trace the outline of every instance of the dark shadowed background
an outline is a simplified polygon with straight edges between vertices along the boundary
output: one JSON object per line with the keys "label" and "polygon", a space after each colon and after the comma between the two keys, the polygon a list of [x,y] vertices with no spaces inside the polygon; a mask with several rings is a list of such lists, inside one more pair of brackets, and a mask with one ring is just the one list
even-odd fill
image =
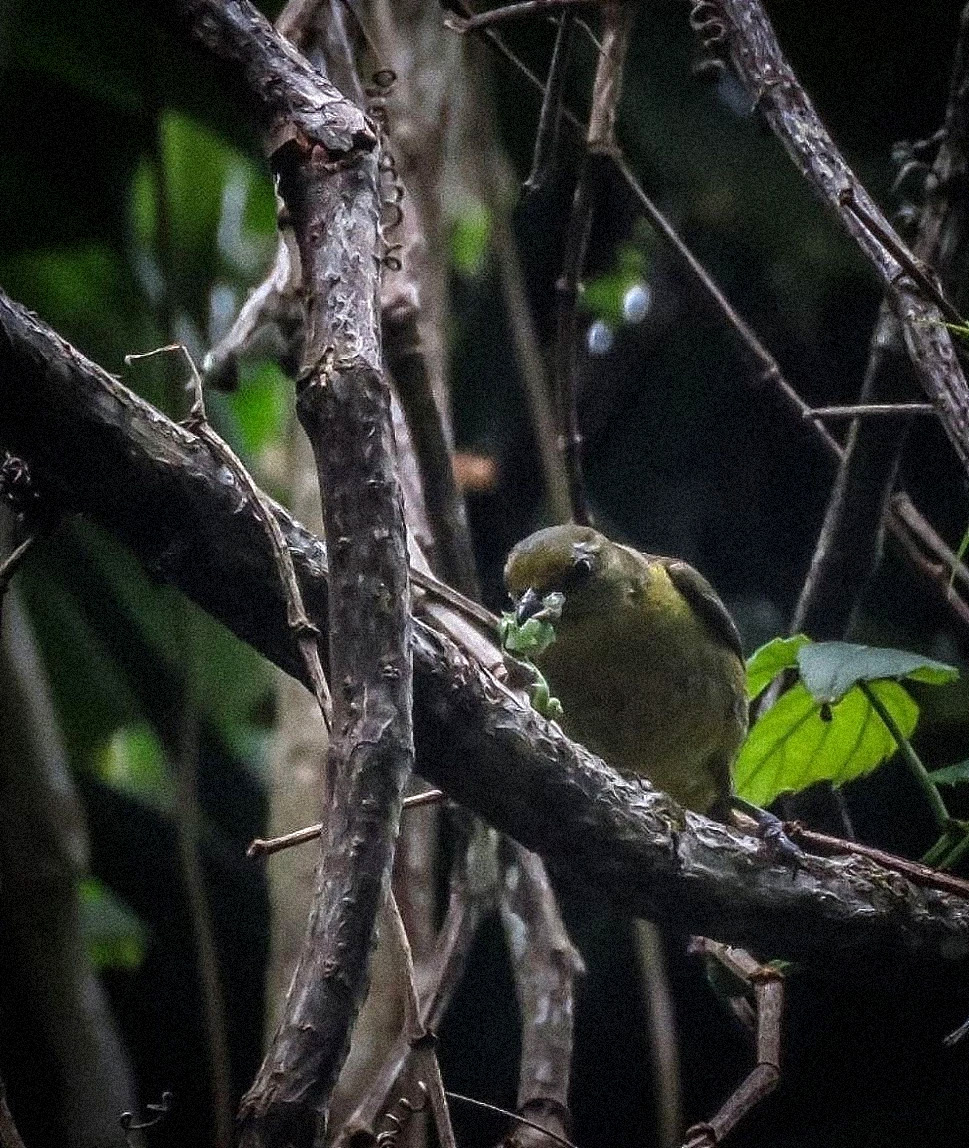
{"label": "dark shadowed background", "polygon": [[[204,871],[226,999],[233,1089],[247,1088],[261,1057],[269,909],[263,871],[244,857],[245,844],[265,829],[264,767],[274,721],[274,678],[255,655],[152,579],[110,539],[75,521],[42,545],[16,583],[43,657],[71,773],[82,796],[91,845],[82,901],[88,954],[104,980],[144,1103],[170,1089],[176,1107],[150,1143],[189,1146],[209,1143],[210,1117],[195,950],[174,829],[170,757],[185,704],[198,714]],[[181,364],[155,360],[125,369],[123,357],[179,338],[201,358],[271,260],[276,222],[272,190],[257,136],[199,59],[154,27],[150,6],[87,0],[5,0],[0,12],[0,283],[99,363],[174,416],[185,412]],[[751,373],[722,323],[641,218],[627,189],[609,181],[591,236],[584,319],[588,332],[581,399],[590,490],[603,528],[643,549],[684,556],[713,581],[734,613],[749,651],[785,629],[807,570],[833,472],[811,435]],[[871,270],[809,191],[732,80],[692,76],[697,50],[681,2],[642,3],[619,124],[628,162],[812,405],[855,399],[881,294]],[[731,1139],[738,1148],[941,1145],[959,1141],[969,1118],[969,1045],[944,1050],[940,1040],[969,1010],[968,986],[877,969],[866,984],[843,983],[834,953],[829,971],[793,976],[783,1086]],[[767,8],[791,62],[846,156],[882,207],[893,212],[918,192],[910,179],[894,192],[893,145],[930,136],[942,123],[960,3],[769,1]],[[465,187],[443,191],[450,238],[450,329],[454,420],[458,449],[492,461],[486,488],[467,495],[488,605],[501,608],[500,569],[509,547],[543,520],[540,473],[498,281],[488,204]],[[647,1047],[628,924],[595,894],[559,875],[564,912],[590,970],[581,990],[574,1078],[574,1136],[581,1148],[654,1142]],[[486,929],[442,1035],[442,1067],[449,1087],[513,1107],[517,1059],[515,999],[497,928]],[[0,1072],[27,1148],[66,1142],[55,1033],[43,1031],[0,890]],[[685,938],[668,938],[681,1035],[687,1116],[708,1115],[750,1063],[750,1048],[684,952]],[[889,545],[853,636],[965,664],[966,639]],[[283,445],[290,424],[291,385],[270,361],[250,361],[235,395],[211,398],[212,418],[275,496],[288,497]],[[513,214],[529,299],[542,342],[548,344],[577,151],[565,141],[554,182]],[[952,547],[969,525],[965,481],[940,427],[929,418],[914,426],[902,465],[905,486]],[[932,826],[907,775],[892,764],[847,791],[861,837],[916,856],[932,839]],[[479,51],[501,137],[519,180],[528,172],[539,99],[508,64]],[[964,689],[926,692],[918,743],[933,768],[969,757],[969,717]],[[495,1143],[502,1122],[459,1108],[454,1113],[461,1146]],[[544,68],[552,35],[543,23],[508,36],[526,60]],[[584,114],[594,52],[581,41],[569,87],[571,105]]]}

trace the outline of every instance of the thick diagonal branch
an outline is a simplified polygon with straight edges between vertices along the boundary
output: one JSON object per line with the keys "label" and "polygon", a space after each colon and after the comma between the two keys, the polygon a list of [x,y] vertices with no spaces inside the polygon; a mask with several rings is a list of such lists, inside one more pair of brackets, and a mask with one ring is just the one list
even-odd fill
{"label": "thick diagonal branch", "polygon": [[901,241],[835,145],[781,51],[771,25],[758,0],[698,0],[693,12],[716,13],[718,42],[750,96],[806,180],[837,217],[894,297],[896,310],[903,327],[906,347],[919,381],[936,406],[948,436],[963,466],[969,471],[969,391],[940,310],[941,296],[934,282]]}
{"label": "thick diagonal branch", "polygon": [[248,0],[162,0],[155,8],[158,18],[204,48],[215,63],[228,86],[244,98],[252,114],[267,134],[267,150],[270,155],[286,143],[296,139],[321,146],[333,162],[359,151],[373,150],[377,144],[377,133],[362,111],[339,92],[329,79],[302,56]]}
{"label": "thick diagonal branch", "polygon": [[[874,955],[964,961],[969,955],[969,901],[910,883],[867,859],[810,859],[804,870],[779,867],[754,839],[684,810],[640,781],[626,781],[512,695],[455,644],[419,623],[412,632],[418,768],[426,778],[557,867],[572,870],[637,914],[651,916],[683,931],[827,965],[836,957],[843,973],[851,969],[853,951],[870,966]],[[175,584],[244,639],[296,677],[304,673],[265,531],[243,492],[203,445],[66,344],[35,317],[0,293],[0,443],[28,460],[37,479],[69,509],[86,514],[131,547],[148,567]],[[326,616],[326,552],[321,542],[279,508],[278,513],[311,616]]]}

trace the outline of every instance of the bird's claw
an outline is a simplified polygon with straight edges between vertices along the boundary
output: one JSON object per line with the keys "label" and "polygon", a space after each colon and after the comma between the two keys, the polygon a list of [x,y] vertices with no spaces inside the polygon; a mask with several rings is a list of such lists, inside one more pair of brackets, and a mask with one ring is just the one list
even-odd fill
{"label": "bird's claw", "polygon": [[753,820],[756,826],[757,835],[771,854],[795,868],[804,867],[807,857],[803,850],[791,840],[786,831],[784,822],[775,815],[734,794],[730,799],[730,806]]}
{"label": "bird's claw", "polygon": [[762,820],[758,820],[758,834],[771,854],[785,861],[796,868],[802,865],[806,857],[804,852],[786,833],[784,823],[773,814],[762,810]]}

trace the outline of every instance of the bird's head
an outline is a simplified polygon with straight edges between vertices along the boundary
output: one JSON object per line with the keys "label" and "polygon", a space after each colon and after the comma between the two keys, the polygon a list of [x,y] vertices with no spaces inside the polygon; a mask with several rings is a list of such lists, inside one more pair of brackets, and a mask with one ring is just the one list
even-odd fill
{"label": "bird's head", "polygon": [[516,620],[521,624],[540,610],[547,595],[554,592],[564,593],[567,609],[573,609],[586,599],[595,596],[596,587],[603,587],[615,560],[616,547],[594,529],[582,526],[564,525],[540,530],[518,543],[508,557],[504,572],[505,585],[515,604]]}

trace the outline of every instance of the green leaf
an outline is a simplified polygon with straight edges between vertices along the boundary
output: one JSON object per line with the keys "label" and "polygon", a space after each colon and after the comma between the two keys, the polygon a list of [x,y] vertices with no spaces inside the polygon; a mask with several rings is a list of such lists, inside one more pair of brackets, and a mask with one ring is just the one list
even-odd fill
{"label": "green leaf", "polygon": [[503,648],[513,655],[528,658],[539,655],[555,641],[554,625],[560,618],[565,599],[562,593],[554,591],[542,598],[541,608],[523,623],[519,622],[514,612],[507,612],[502,615],[499,624],[499,632]]}
{"label": "green leaf", "polygon": [[[819,701],[799,682],[773,705],[752,728],[734,765],[734,786],[739,795],[749,801],[766,807],[784,792],[796,792],[824,779],[838,786],[869,773],[896,751],[895,741],[860,689],[852,688],[835,704]],[[892,716],[906,738],[912,735],[918,716],[918,706],[900,685],[892,681],[875,681],[870,687]]]}
{"label": "green leaf", "polygon": [[956,668],[910,652],[840,642],[809,643],[798,650],[797,659],[802,681],[817,701],[834,703],[859,681],[871,682],[883,679],[906,679],[931,684],[943,684],[954,680],[959,676]]}
{"label": "green leaf", "polygon": [[171,810],[174,800],[172,779],[166,767],[165,754],[155,733],[147,723],[136,723],[119,727],[101,748],[96,757],[95,770],[100,779],[109,785],[132,796],[150,806],[163,812]]}
{"label": "green leaf", "polygon": [[293,388],[277,364],[267,362],[256,365],[243,364],[239,388],[226,400],[234,415],[242,452],[248,455],[257,455],[272,444],[280,440],[287,424],[292,403],[291,392]]}
{"label": "green leaf", "polygon": [[479,202],[473,201],[453,221],[450,246],[451,262],[456,271],[469,278],[479,275],[483,267],[491,239],[492,221],[487,207]]}
{"label": "green leaf", "polygon": [[755,699],[778,674],[797,666],[797,654],[800,649],[811,641],[806,635],[800,634],[789,637],[779,637],[771,640],[754,652],[747,661],[747,692],[751,700]]}
{"label": "green leaf", "polygon": [[512,613],[507,613],[502,616],[500,623],[500,631],[503,648],[513,655],[529,657],[541,654],[555,639],[554,627],[546,621],[531,618],[520,625]]}
{"label": "green leaf", "polygon": [[79,889],[82,930],[92,964],[99,969],[120,969],[130,971],[138,968],[144,959],[146,944],[145,927],[139,919],[109,888],[96,878],[87,876],[80,883]]}
{"label": "green leaf", "polygon": [[[252,724],[254,709],[262,703],[272,682],[266,661],[207,614],[169,587],[160,587],[147,579],[132,555],[111,538],[99,532],[92,540],[91,558],[109,588],[137,628],[148,646],[177,677],[188,673],[194,704],[215,729],[226,735],[232,727]],[[185,649],[186,634],[191,634],[191,649]]]}
{"label": "green leaf", "polygon": [[931,772],[929,776],[935,785],[954,785],[969,783],[969,759]]}

